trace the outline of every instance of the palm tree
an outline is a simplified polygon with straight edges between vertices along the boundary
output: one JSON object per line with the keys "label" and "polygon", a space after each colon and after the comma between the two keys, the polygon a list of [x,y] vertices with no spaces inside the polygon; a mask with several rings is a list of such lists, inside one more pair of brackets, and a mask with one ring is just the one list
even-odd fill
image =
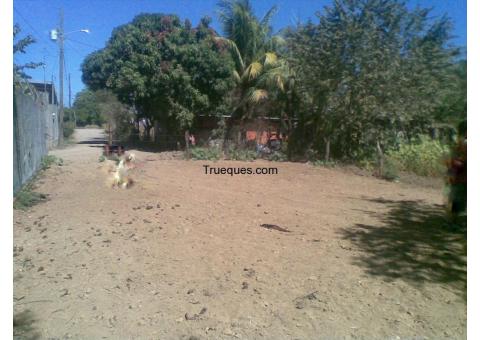
{"label": "palm tree", "polygon": [[249,0],[221,0],[218,4],[219,8],[218,15],[226,38],[235,43],[239,54],[245,64],[249,64],[256,60],[267,51],[272,50],[272,43],[270,22],[276,11],[276,5],[269,9],[262,19],[258,19],[253,13],[253,9]]}
{"label": "palm tree", "polygon": [[272,37],[270,22],[276,10],[275,6],[271,8],[261,20],[255,16],[249,0],[220,0],[219,5],[220,9],[218,13],[226,38],[218,37],[216,39],[225,43],[231,51],[235,61],[236,68],[233,72],[237,85],[234,94],[234,107],[231,118],[228,122],[225,138],[227,139],[231,131],[235,119],[240,119],[240,125],[242,131],[243,119],[252,118],[258,104],[268,98],[271,90],[282,90],[285,77],[286,62],[278,58],[274,52],[282,40],[278,37]]}

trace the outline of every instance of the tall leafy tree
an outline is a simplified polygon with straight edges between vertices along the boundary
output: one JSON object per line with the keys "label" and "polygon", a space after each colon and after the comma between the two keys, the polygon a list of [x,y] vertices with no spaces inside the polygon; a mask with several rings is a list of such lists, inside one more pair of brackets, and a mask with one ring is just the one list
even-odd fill
{"label": "tall leafy tree", "polygon": [[297,71],[302,80],[305,103],[313,108],[303,122],[317,139],[321,135],[324,139],[316,142],[326,146],[325,155],[332,140],[337,156],[356,158],[376,150],[382,163],[384,149],[395,144],[400,136],[407,138],[414,134],[426,131],[432,124],[434,112],[439,103],[439,95],[445,88],[446,73],[458,51],[448,45],[451,22],[445,17],[435,20],[429,19],[429,10],[420,8],[410,11],[402,1],[372,0],[337,0],[318,15],[319,24],[309,23],[290,32],[288,41]]}
{"label": "tall leafy tree", "polygon": [[90,125],[102,125],[107,119],[102,115],[95,92],[88,89],[84,89],[77,94],[74,101],[72,109],[72,113],[75,112],[76,120],[77,125],[81,126]]}
{"label": "tall leafy tree", "polygon": [[448,86],[441,99],[441,103],[435,111],[436,126],[434,131],[447,129],[454,130],[462,121],[466,121],[467,117],[467,64],[466,60],[460,60],[452,66],[448,72]]}
{"label": "tall leafy tree", "polygon": [[225,96],[233,86],[233,62],[229,52],[215,40],[216,34],[209,26],[210,21],[208,17],[203,18],[197,27],[193,28],[188,20],[182,23],[176,15],[152,14],[137,15],[131,23],[116,28],[105,48],[87,57],[82,66],[83,80],[91,89],[111,89],[123,103],[134,105],[140,117],[146,118],[147,124],[157,120],[170,134],[187,130],[192,126],[196,114],[212,114],[222,105]]}

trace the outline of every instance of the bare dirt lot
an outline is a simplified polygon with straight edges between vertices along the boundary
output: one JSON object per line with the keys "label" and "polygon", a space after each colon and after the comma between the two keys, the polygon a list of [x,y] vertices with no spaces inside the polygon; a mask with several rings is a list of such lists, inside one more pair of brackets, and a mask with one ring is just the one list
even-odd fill
{"label": "bare dirt lot", "polygon": [[[466,339],[466,264],[464,236],[445,229],[442,189],[388,182],[339,170],[296,163],[187,161],[136,150],[135,186],[126,190],[107,187],[106,163],[99,162],[101,130],[84,129],[75,131],[79,144],[52,152],[66,163],[46,170],[37,181],[37,191],[48,195],[48,200],[25,211],[14,210],[14,292],[15,332],[19,338],[65,339],[347,339]],[[205,175],[203,164],[217,166],[278,167],[278,175]],[[288,231],[265,228],[261,224],[275,225]]]}

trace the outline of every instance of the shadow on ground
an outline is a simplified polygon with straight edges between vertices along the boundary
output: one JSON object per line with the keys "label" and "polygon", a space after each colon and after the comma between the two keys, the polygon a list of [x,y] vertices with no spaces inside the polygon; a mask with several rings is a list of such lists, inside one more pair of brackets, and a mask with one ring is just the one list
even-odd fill
{"label": "shadow on ground", "polygon": [[361,252],[354,262],[358,266],[364,267],[369,274],[382,276],[386,279],[401,278],[415,285],[420,285],[426,282],[441,283],[447,283],[462,294],[466,294],[466,224],[452,227],[446,218],[445,209],[440,205],[431,206],[418,201],[393,201],[381,199],[368,200],[385,206],[389,209],[387,213],[367,212],[379,220],[376,225],[356,224],[352,227],[341,230],[342,237],[351,241]]}
{"label": "shadow on ground", "polygon": [[107,144],[107,141],[103,138],[92,138],[92,139],[80,141],[76,143],[79,144],[85,144],[98,145],[102,145]]}
{"label": "shadow on ground", "polygon": [[[122,141],[114,140],[112,144],[118,145],[122,145],[126,150],[131,149],[147,152],[151,152],[155,153],[167,151],[177,151],[178,149],[176,142],[162,142],[140,141],[135,140],[129,141]],[[89,145],[91,147],[102,147],[109,142],[104,138],[93,138],[77,142],[77,144]]]}
{"label": "shadow on ground", "polygon": [[141,141],[137,141],[128,141],[121,144],[127,149],[133,149],[144,152],[153,152],[151,153],[165,152],[183,150],[183,147],[178,147],[176,141],[163,142]]}
{"label": "shadow on ground", "polygon": [[13,339],[26,339],[31,340],[40,339],[40,332],[36,329],[34,325],[36,321],[33,312],[29,310],[25,310],[25,311],[15,314],[13,318]]}

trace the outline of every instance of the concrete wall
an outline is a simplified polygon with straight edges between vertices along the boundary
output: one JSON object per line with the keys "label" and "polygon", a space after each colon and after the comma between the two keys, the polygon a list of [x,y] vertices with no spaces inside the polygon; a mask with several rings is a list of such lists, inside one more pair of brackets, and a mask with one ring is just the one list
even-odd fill
{"label": "concrete wall", "polygon": [[45,112],[44,117],[45,117],[46,139],[47,149],[50,150],[58,146],[58,133],[59,129],[58,124],[58,105],[48,104],[48,93],[42,93],[42,99],[44,103]]}
{"label": "concrete wall", "polygon": [[48,145],[53,146],[57,144],[53,138],[47,143],[49,132],[58,139],[58,126],[55,131],[54,122],[50,123],[52,110],[47,103],[43,100],[43,96],[32,92],[25,94],[23,88],[14,87],[14,100],[13,153],[14,157],[13,162],[13,188],[15,194],[40,168],[42,159],[48,152]]}

